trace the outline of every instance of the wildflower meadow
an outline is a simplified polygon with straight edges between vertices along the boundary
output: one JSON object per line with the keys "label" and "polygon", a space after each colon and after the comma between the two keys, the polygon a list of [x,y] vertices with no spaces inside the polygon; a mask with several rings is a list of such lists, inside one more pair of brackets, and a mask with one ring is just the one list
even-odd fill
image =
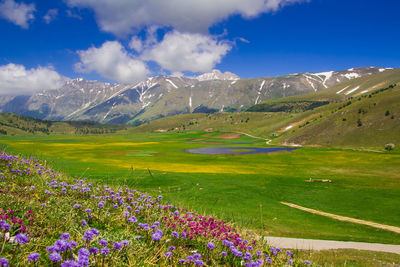
{"label": "wildflower meadow", "polygon": [[32,158],[18,157],[2,152],[0,156],[0,266],[147,266],[151,265],[170,266],[305,266],[312,264],[299,258],[292,252],[272,247],[265,243],[262,238],[247,238],[232,224],[165,203],[162,196],[152,196],[125,186],[113,187],[102,184],[93,184],[85,178],[79,179],[71,178],[52,169],[44,163]]}

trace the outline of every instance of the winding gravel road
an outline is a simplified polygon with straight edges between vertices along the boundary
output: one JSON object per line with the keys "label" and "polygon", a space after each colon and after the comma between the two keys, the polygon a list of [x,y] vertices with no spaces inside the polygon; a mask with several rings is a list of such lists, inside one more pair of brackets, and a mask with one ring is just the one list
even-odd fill
{"label": "winding gravel road", "polygon": [[373,243],[355,242],[339,241],[323,240],[303,239],[293,238],[271,237],[265,237],[269,244],[275,247],[286,249],[318,250],[341,249],[351,249],[364,250],[386,252],[400,254],[400,245],[396,245]]}

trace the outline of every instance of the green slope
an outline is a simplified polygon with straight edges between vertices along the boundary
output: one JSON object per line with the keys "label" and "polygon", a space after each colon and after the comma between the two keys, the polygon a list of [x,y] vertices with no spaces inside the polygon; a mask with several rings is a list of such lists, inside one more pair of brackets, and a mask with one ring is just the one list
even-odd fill
{"label": "green slope", "polygon": [[92,122],[62,122],[43,120],[22,116],[11,113],[0,113],[0,135],[38,135],[61,134],[102,134],[113,133],[124,130],[128,127],[124,125],[104,125]]}
{"label": "green slope", "polygon": [[331,104],[328,108],[320,109],[320,115],[291,129],[278,138],[276,141],[282,143],[292,143],[306,145],[314,145],[344,147],[349,147],[353,148],[360,147],[373,148],[382,150],[386,144],[393,143],[398,147],[400,143],[400,86],[398,85],[392,88],[388,87],[382,88],[384,89],[361,95],[340,103]]}
{"label": "green slope", "polygon": [[[311,93],[286,97],[282,98],[267,100],[253,106],[248,109],[249,111],[264,112],[273,111],[274,108],[278,108],[282,106],[289,106],[291,103],[294,107],[294,111],[303,111],[308,109],[296,109],[296,106],[303,105],[307,106],[318,103],[322,105],[325,102],[333,103],[343,101],[351,97],[353,97],[363,94],[371,92],[378,89],[387,87],[392,84],[400,83],[400,68],[373,75],[363,77],[348,81],[326,89]],[[285,109],[291,111],[288,107]],[[352,90],[358,88],[358,89],[351,92]],[[285,111],[284,109],[279,111]]]}
{"label": "green slope", "polygon": [[163,118],[146,123],[131,130],[135,132],[156,131],[175,131],[179,132],[205,130],[211,128],[216,131],[244,132],[266,138],[276,138],[272,143],[311,145],[342,147],[362,147],[383,150],[386,144],[391,143],[398,147],[400,139],[400,99],[399,86],[394,86],[400,83],[400,70],[398,69],[352,80],[324,90],[309,94],[288,97],[266,101],[260,105],[256,105],[254,110],[263,111],[267,106],[266,112],[252,112],[205,114],[189,114]]}

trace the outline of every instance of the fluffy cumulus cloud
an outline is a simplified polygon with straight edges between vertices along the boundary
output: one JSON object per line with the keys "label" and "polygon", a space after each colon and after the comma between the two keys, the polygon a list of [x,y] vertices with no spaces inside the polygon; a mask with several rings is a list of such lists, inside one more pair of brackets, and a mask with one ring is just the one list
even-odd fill
{"label": "fluffy cumulus cloud", "polygon": [[0,1],[0,17],[6,19],[15,24],[25,29],[29,28],[29,22],[33,20],[34,18],[35,7],[34,4],[32,4],[18,3],[13,0],[2,0],[4,1]]}
{"label": "fluffy cumulus cloud", "polygon": [[48,24],[55,19],[56,19],[56,18],[58,14],[58,9],[50,9],[43,18],[47,24]]}
{"label": "fluffy cumulus cloud", "polygon": [[181,33],[177,31],[173,31],[166,34],[161,42],[147,48],[143,53],[142,57],[146,60],[152,60],[158,63],[163,68],[172,72],[180,72],[184,71],[199,72],[206,72],[212,70],[215,65],[220,62],[222,58],[232,48],[228,43],[219,41],[210,36],[194,33]]}
{"label": "fluffy cumulus cloud", "polygon": [[[72,9],[81,8],[93,9],[98,24],[101,30],[112,33],[120,37],[126,37],[133,33],[139,33],[145,29],[146,33],[144,38],[136,36],[132,37],[128,45],[131,50],[127,51],[119,42],[106,42],[99,48],[92,47],[84,51],[79,51],[80,61],[76,66],[76,70],[82,72],[90,72],[94,71],[106,78],[123,83],[132,83],[143,79],[150,73],[146,64],[150,61],[155,62],[165,71],[181,75],[181,72],[207,72],[212,70],[232,48],[232,42],[220,40],[225,36],[211,36],[207,30],[214,24],[224,20],[233,15],[239,15],[245,18],[252,18],[264,13],[275,11],[286,5],[297,2],[303,2],[308,0],[155,0],[65,0]],[[160,39],[159,32],[164,32],[164,36]],[[245,43],[249,41],[238,38]]]}
{"label": "fluffy cumulus cloud", "polygon": [[286,5],[297,2],[303,2],[308,0],[111,0],[66,0],[70,7],[90,8],[94,10],[98,24],[102,30],[113,33],[117,35],[123,35],[137,31],[147,26],[158,25],[172,27],[182,32],[206,32],[209,27],[216,23],[236,14],[246,18],[254,17],[267,12],[275,11]]}
{"label": "fluffy cumulus cloud", "polygon": [[53,68],[49,67],[42,67],[27,69],[22,65],[10,64],[0,66],[0,95],[13,95],[30,94],[38,91],[50,89],[55,89],[61,87],[68,79],[56,72]]}
{"label": "fluffy cumulus cloud", "polygon": [[145,79],[149,72],[145,63],[140,60],[135,58],[127,52],[119,42],[115,41],[107,41],[100,48],[92,47],[87,50],[78,51],[80,58],[80,62],[75,65],[76,70],[83,73],[96,72],[106,78],[122,83],[134,83]]}

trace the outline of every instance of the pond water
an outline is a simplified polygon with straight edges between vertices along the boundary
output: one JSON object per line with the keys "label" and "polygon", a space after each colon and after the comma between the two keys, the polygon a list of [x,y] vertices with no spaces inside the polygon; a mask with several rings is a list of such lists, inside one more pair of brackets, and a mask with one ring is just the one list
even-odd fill
{"label": "pond water", "polygon": [[189,149],[188,151],[189,153],[198,154],[212,155],[221,154],[236,154],[240,155],[251,154],[263,153],[265,154],[274,152],[285,151],[292,151],[296,149],[297,148],[270,148],[248,147],[202,147],[204,148]]}

